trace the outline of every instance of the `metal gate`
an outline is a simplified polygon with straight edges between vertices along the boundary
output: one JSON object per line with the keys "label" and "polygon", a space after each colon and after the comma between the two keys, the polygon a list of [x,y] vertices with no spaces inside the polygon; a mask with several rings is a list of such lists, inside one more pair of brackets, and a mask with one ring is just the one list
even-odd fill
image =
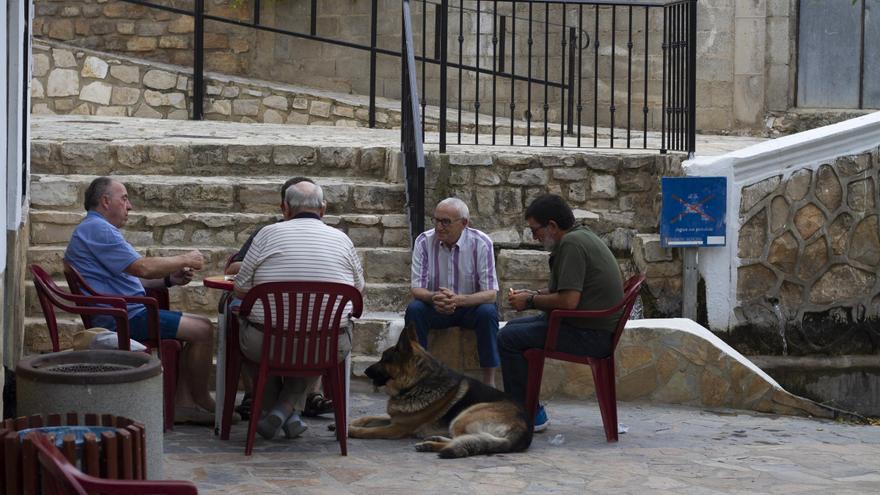
{"label": "metal gate", "polygon": [[801,107],[820,108],[880,108],[880,0],[799,0],[797,105]]}

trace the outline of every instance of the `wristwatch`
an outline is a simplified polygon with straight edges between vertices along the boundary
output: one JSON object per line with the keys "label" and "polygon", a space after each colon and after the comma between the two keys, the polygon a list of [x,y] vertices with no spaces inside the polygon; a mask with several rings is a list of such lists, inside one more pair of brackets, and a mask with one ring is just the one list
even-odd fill
{"label": "wristwatch", "polygon": [[527,301],[527,309],[535,309],[534,300],[536,293],[531,293],[528,297],[526,303]]}
{"label": "wristwatch", "polygon": [[164,277],[164,284],[166,288],[169,288],[173,286],[175,284],[173,284],[171,279],[171,275],[169,274]]}

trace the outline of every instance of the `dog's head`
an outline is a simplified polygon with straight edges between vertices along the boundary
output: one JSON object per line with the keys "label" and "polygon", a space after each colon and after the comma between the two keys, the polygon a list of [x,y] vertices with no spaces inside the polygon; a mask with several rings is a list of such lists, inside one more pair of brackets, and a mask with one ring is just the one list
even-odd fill
{"label": "dog's head", "polygon": [[380,361],[368,367],[365,371],[366,376],[370,379],[376,387],[387,386],[392,387],[392,382],[398,388],[403,384],[407,383],[413,378],[416,363],[425,352],[417,342],[414,327],[410,324],[403,329],[396,345],[384,350]]}

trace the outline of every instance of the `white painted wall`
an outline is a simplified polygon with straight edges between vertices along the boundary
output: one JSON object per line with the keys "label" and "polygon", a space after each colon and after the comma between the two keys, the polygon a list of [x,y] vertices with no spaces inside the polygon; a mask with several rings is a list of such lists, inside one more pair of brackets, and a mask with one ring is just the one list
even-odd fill
{"label": "white painted wall", "polygon": [[727,245],[720,248],[699,248],[699,270],[706,283],[706,299],[709,325],[712,330],[729,330],[738,323],[733,309],[739,305],[736,299],[737,271],[740,262],[737,256],[738,236],[740,228],[739,210],[742,188],[781,173],[784,181],[795,171],[806,168],[814,170],[838,157],[860,153],[880,146],[880,111],[858,118],[765,142],[720,156],[694,158],[683,163],[683,168],[687,176],[727,176]]}

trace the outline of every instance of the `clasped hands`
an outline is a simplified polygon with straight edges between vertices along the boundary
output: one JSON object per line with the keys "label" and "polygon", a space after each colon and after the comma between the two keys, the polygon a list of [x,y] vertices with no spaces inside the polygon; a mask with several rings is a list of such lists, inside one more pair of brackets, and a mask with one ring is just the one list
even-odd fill
{"label": "clasped hands", "polygon": [[434,292],[432,296],[432,302],[436,311],[442,314],[447,314],[445,315],[453,314],[457,308],[457,302],[458,296],[451,290],[442,286],[438,291]]}
{"label": "clasped hands", "polygon": [[514,310],[519,311],[530,309],[529,298],[540,293],[537,291],[526,289],[518,289],[510,288],[508,294],[508,301],[510,305]]}

